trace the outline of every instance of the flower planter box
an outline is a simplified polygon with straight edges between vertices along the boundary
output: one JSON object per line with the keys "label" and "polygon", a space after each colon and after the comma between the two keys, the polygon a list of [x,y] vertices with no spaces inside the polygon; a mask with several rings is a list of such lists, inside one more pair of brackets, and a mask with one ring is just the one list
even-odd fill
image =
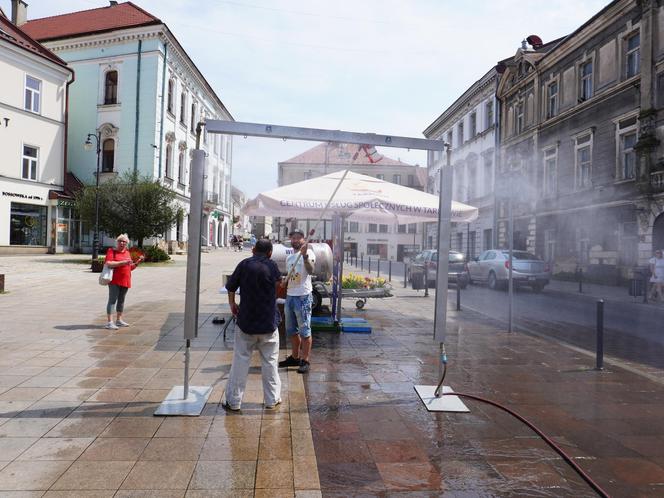
{"label": "flower planter box", "polygon": [[93,260],[91,265],[91,269],[93,273],[101,273],[103,269],[104,263],[103,261],[97,260]]}

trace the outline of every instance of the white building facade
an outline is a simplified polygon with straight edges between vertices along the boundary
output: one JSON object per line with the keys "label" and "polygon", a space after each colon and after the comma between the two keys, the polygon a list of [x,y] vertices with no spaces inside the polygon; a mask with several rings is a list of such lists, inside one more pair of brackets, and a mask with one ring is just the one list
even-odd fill
{"label": "white building facade", "polygon": [[[71,87],[68,145],[69,167],[86,185],[96,181],[96,154],[82,148],[88,134],[99,135],[101,152],[100,181],[132,171],[159,181],[176,193],[182,213],[177,222],[159,241],[173,252],[187,248],[190,187],[191,152],[196,146],[198,122],[208,119],[233,120],[232,116],[170,30],[162,21],[130,2],[123,3],[111,2],[110,6],[28,21],[22,28],[63,59],[76,71],[77,81]],[[203,128],[200,147],[207,152],[204,203],[204,226],[200,243],[211,246],[226,245],[231,228],[231,191],[232,137],[206,133]]]}
{"label": "white building facade", "polygon": [[0,11],[0,149],[2,156],[0,163],[0,254],[17,253],[38,253],[55,252],[58,245],[66,251],[70,245],[65,229],[69,228],[62,219],[70,216],[69,209],[58,192],[63,193],[65,185],[65,151],[67,83],[73,79],[73,73],[66,64],[43,47],[31,40]]}
{"label": "white building facade", "polygon": [[[451,145],[451,162],[453,169],[453,199],[479,208],[479,217],[471,223],[453,223],[451,234],[451,249],[464,253],[469,258],[477,257],[482,251],[495,247],[496,229],[494,188],[497,154],[497,136],[498,110],[496,98],[497,71],[493,68],[476,82],[433,122],[423,132],[427,138],[445,141]],[[439,194],[440,168],[446,161],[446,152],[430,152],[428,156],[428,184],[427,188],[430,193]],[[437,228],[435,224],[427,224],[425,244],[427,248],[435,248],[437,244]]]}

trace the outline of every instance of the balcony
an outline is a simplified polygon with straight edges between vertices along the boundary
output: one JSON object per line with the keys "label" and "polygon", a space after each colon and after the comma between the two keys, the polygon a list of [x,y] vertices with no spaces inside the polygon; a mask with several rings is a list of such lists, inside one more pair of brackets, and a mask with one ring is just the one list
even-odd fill
{"label": "balcony", "polygon": [[664,191],[664,169],[663,171],[659,171],[651,173],[650,178],[650,186],[654,192],[660,192]]}
{"label": "balcony", "polygon": [[205,203],[210,205],[217,206],[219,203],[219,194],[214,192],[209,191],[205,191],[204,194],[204,201]]}

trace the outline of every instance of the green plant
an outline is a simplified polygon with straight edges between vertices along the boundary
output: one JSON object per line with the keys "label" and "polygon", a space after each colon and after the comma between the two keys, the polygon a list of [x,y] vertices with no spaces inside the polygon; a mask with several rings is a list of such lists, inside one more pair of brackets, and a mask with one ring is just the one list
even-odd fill
{"label": "green plant", "polygon": [[157,246],[156,245],[145,248],[144,247],[145,262],[159,262],[166,261],[170,260],[170,256],[166,252]]}

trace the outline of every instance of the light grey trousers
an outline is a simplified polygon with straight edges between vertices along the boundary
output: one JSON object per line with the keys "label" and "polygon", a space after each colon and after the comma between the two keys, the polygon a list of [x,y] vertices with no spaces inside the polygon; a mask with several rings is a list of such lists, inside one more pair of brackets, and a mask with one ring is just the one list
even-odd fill
{"label": "light grey trousers", "polygon": [[123,313],[124,308],[124,304],[125,298],[129,287],[124,287],[113,284],[109,284],[109,297],[107,305],[107,313],[108,315],[112,314],[115,310],[117,301],[117,312]]}
{"label": "light grey trousers", "polygon": [[279,334],[277,330],[270,334],[246,334],[236,326],[235,331],[234,353],[229,377],[226,388],[226,401],[233,408],[240,408],[244,393],[253,350],[257,349],[261,358],[261,367],[264,401],[265,405],[274,405],[280,399],[281,387],[281,382],[278,371],[279,341]]}

